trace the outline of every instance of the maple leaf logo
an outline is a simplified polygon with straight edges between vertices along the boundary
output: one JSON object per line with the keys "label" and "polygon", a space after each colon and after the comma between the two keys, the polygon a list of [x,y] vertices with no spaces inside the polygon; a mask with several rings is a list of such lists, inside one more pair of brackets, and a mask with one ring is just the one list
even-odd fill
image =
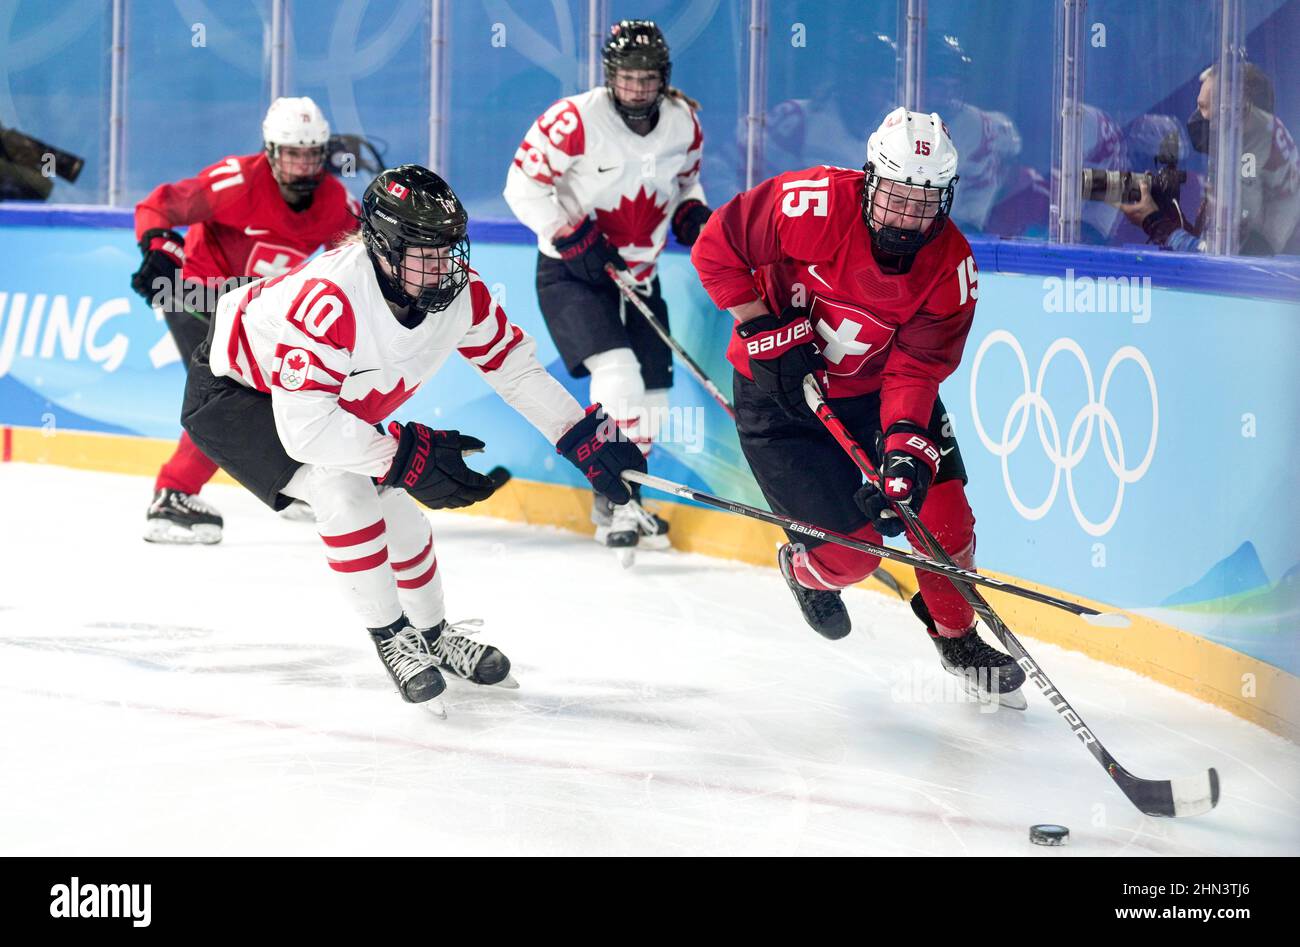
{"label": "maple leaf logo", "polygon": [[617,207],[612,210],[596,209],[595,213],[600,229],[616,247],[654,247],[653,235],[666,216],[667,199],[662,205],[655,202],[656,194],[643,186],[632,199],[622,196]]}
{"label": "maple leaf logo", "polygon": [[306,362],[304,358],[299,354],[295,353],[287,361],[288,366],[295,371],[299,371],[305,366]]}

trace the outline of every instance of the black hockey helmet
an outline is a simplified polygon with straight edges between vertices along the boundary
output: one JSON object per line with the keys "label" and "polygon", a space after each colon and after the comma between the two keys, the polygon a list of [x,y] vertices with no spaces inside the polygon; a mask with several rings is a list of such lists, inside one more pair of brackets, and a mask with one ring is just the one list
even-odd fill
{"label": "black hockey helmet", "polygon": [[[441,177],[420,165],[408,164],[381,172],[368,187],[362,199],[361,236],[372,257],[385,259],[393,271],[390,279],[376,266],[384,296],[389,300],[427,313],[445,310],[469,283],[469,242],[467,236],[468,215],[454,192]],[[423,267],[413,269],[405,254],[408,249],[425,247],[446,251],[425,258]],[[404,287],[407,279],[423,288],[414,296]]]}
{"label": "black hockey helmet", "polygon": [[[654,22],[649,20],[622,20],[611,28],[610,35],[603,47],[602,57],[605,70],[605,81],[616,110],[626,121],[638,121],[651,118],[657,113],[669,84],[671,73],[671,61],[669,48],[662,32]],[[660,77],[659,94],[652,104],[632,109],[620,102],[614,90],[615,75],[619,69],[657,71]]]}

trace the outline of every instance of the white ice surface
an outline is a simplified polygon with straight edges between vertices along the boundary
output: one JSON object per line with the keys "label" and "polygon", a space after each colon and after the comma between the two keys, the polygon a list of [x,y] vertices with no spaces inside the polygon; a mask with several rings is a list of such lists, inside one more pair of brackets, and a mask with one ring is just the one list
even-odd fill
{"label": "white ice surface", "polygon": [[[332,581],[311,525],[281,521],[239,489],[206,489],[226,517],[227,539],[217,547],[152,547],[139,538],[151,485],[144,479],[9,463],[0,473],[0,855],[357,853],[414,855],[526,853],[789,854],[1013,854],[1053,858],[1084,854],[1300,854],[1300,746],[1134,674],[1028,639],[1031,651],[1123,765],[1140,777],[1167,778],[1219,768],[1224,796],[1216,812],[1190,820],[1154,820],[1137,813],[1046,704],[1030,693],[1028,711],[983,713],[977,704],[932,699],[952,689],[906,603],[862,590],[846,593],[856,628],[843,642],[825,642],[803,624],[777,572],[693,555],[645,553],[630,572],[587,539],[558,531],[445,513],[432,516],[451,618],[482,617],[485,637],[510,654],[522,689],[503,693],[451,682],[445,722],[401,701]],[[1073,831],[1069,847],[1048,850],[1028,844],[1027,828],[1033,822],[1062,822]]]}

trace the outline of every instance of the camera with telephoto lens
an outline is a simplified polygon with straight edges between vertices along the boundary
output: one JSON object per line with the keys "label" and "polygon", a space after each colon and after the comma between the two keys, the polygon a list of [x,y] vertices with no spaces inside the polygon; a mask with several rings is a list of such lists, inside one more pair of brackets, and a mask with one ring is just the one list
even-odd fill
{"label": "camera with telephoto lens", "polygon": [[1109,203],[1135,203],[1141,200],[1141,183],[1147,184],[1154,202],[1161,208],[1173,205],[1179,198],[1181,187],[1187,180],[1187,171],[1178,169],[1179,137],[1174,133],[1165,138],[1154,160],[1157,169],[1153,172],[1142,172],[1085,168],[1082,172],[1082,191],[1084,199]]}
{"label": "camera with telephoto lens", "polygon": [[50,173],[70,182],[75,182],[84,165],[84,159],[24,134],[15,129],[0,127],[0,199],[37,200],[42,201],[48,198],[53,186]]}

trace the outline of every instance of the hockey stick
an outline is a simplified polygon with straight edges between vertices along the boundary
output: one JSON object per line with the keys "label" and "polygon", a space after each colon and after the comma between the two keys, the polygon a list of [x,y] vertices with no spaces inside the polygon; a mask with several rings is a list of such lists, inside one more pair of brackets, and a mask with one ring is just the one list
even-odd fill
{"label": "hockey stick", "polygon": [[662,478],[632,470],[625,470],[622,475],[624,479],[709,506],[772,524],[787,530],[820,539],[919,569],[935,573],[950,579],[995,588],[1007,593],[1061,609],[1096,624],[1113,625],[1116,621],[1127,622],[1122,616],[1097,610],[989,576],[942,563],[918,554],[867,542],[818,526],[694,489]]}
{"label": "hockey stick", "polygon": [[[955,579],[952,584],[986,621],[1000,641],[1028,676],[1041,690],[1044,696],[1131,802],[1147,816],[1179,817],[1203,814],[1218,804],[1220,789],[1217,771],[1210,767],[1205,776],[1180,777],[1173,780],[1148,780],[1134,776],[1118,763],[1032,658],[1010,629],[1000,619],[971,583]],[[805,397],[808,405],[872,483],[879,485],[879,475],[866,453],[828,406],[814,377],[810,374],[804,378]],[[955,567],[950,557],[910,507],[894,503],[894,509],[920,544],[930,549],[938,562]]]}
{"label": "hockey stick", "polygon": [[664,341],[693,376],[734,421],[735,413],[729,400],[671,335],[640,297],[635,290],[612,264],[606,264],[605,270],[626,300],[632,304],[647,321],[658,336]]}

